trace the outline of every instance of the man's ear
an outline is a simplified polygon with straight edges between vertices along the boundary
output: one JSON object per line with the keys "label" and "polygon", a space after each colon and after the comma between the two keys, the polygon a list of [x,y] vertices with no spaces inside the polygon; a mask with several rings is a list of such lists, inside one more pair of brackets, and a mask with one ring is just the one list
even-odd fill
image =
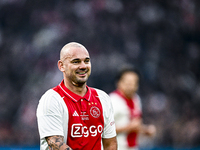
{"label": "man's ear", "polygon": [[58,62],[58,67],[61,72],[65,71],[64,70],[63,62],[60,60]]}

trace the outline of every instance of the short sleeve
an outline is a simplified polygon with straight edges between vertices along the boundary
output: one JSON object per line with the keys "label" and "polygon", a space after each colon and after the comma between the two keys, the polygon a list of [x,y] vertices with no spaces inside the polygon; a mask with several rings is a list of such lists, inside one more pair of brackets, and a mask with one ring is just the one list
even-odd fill
{"label": "short sleeve", "polygon": [[103,109],[104,125],[104,130],[102,136],[102,138],[111,138],[116,136],[116,131],[114,119],[114,113],[112,105],[110,98],[104,91],[98,90],[97,91],[97,92],[99,96],[100,100],[102,104]]}
{"label": "short sleeve", "polygon": [[62,117],[63,115],[63,107],[60,101],[62,100],[58,93],[51,89],[52,90],[48,90],[41,98],[38,105],[36,114],[37,118],[38,126],[40,137],[41,139],[49,136],[56,135],[60,135],[64,136],[63,125]]}

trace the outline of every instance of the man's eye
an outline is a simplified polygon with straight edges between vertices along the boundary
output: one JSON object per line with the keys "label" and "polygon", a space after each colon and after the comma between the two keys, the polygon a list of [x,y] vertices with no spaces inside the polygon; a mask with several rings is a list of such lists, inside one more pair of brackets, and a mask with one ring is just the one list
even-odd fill
{"label": "man's eye", "polygon": [[85,60],[86,64],[87,63],[91,61],[88,59]]}
{"label": "man's eye", "polygon": [[76,64],[80,62],[78,61],[72,61],[72,63]]}

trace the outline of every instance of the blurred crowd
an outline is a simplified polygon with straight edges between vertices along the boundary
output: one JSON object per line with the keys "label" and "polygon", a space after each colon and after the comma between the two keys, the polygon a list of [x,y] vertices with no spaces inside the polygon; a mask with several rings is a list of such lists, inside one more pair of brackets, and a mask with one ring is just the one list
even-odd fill
{"label": "blurred crowd", "polygon": [[142,99],[144,123],[154,123],[157,128],[157,135],[152,139],[141,138],[141,146],[150,146],[155,147],[159,146],[188,147],[193,147],[200,146],[200,31],[200,1],[196,0],[179,0],[167,1],[159,0],[0,0],[0,115],[0,145],[39,145],[39,138],[35,113],[38,102],[42,94],[48,89],[58,84],[62,79],[62,74],[57,68],[57,62],[59,58],[59,52],[63,45],[69,42],[74,41],[80,42],[87,48],[90,53],[92,61],[92,74],[88,82],[89,86],[100,88],[108,93],[115,89],[114,77],[120,66],[130,64],[139,68],[143,76],[139,92]]}

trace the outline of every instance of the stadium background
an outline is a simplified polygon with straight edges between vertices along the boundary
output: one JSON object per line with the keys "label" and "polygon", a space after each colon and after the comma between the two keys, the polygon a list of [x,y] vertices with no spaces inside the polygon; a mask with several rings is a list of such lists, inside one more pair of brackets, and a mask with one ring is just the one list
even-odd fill
{"label": "stadium background", "polygon": [[89,86],[97,87],[104,90],[109,93],[114,89],[114,76],[121,65],[132,64],[136,66],[141,70],[143,77],[139,92],[143,102],[144,118],[144,123],[154,123],[158,130],[156,137],[152,139],[141,138],[141,147],[149,149],[198,149],[200,146],[200,31],[200,1],[194,0],[109,0],[0,0],[0,116],[0,150],[7,149],[38,149],[39,141],[35,112],[40,96],[48,89],[58,84],[62,78],[62,74],[58,70],[56,64],[59,57],[59,52],[63,45],[74,40],[81,43],[89,50],[92,60],[92,74],[88,82]]}

